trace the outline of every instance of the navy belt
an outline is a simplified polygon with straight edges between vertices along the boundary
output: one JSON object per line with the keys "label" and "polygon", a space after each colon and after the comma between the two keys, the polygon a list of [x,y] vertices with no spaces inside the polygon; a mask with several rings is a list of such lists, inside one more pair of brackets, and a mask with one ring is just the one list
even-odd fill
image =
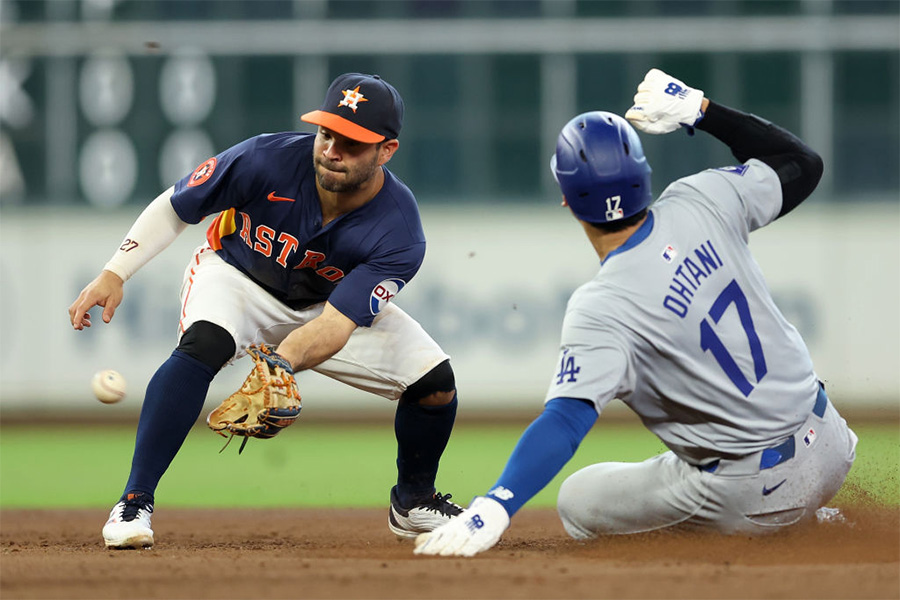
{"label": "navy belt", "polygon": [[823,386],[822,388],[821,383],[819,391],[812,413],[820,418],[824,418],[824,414],[827,406],[828,399]]}
{"label": "navy belt", "polygon": [[[770,469],[794,457],[796,448],[794,436],[791,436],[784,442],[776,446],[763,450],[760,459],[760,470]],[[828,399],[823,387],[820,386],[818,395],[812,411],[818,418],[823,418],[827,404]],[[719,460],[717,460],[700,467],[702,471],[713,472],[718,468]]]}

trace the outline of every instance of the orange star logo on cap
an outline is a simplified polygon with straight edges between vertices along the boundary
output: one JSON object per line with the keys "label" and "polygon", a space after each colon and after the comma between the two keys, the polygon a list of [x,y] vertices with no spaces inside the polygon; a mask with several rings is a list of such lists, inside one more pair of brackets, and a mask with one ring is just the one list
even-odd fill
{"label": "orange star logo on cap", "polygon": [[342,92],[344,96],[343,100],[337,106],[346,106],[352,109],[355,114],[359,102],[369,101],[359,91],[359,85],[354,90],[343,90]]}

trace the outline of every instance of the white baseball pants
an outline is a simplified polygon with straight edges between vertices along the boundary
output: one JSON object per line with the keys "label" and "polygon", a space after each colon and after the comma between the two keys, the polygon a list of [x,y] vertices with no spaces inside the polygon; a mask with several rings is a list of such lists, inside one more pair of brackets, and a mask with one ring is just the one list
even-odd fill
{"label": "white baseball pants", "polygon": [[[179,324],[179,337],[196,321],[207,321],[222,327],[234,337],[237,351],[232,361],[243,356],[248,345],[263,343],[277,345],[292,331],[319,315],[324,308],[324,302],[301,310],[293,310],[274,298],[240,271],[227,263],[207,246],[199,246],[185,271],[181,292],[182,307]],[[356,328],[343,349],[312,370],[359,389],[393,400],[397,400],[406,388],[449,357],[416,321],[393,303],[388,303],[370,326]]]}

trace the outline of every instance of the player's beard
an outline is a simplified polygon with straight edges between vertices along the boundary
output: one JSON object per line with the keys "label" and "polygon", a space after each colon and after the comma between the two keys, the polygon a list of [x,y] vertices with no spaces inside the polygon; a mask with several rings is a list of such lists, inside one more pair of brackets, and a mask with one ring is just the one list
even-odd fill
{"label": "player's beard", "polygon": [[320,157],[314,157],[314,167],[317,181],[320,187],[330,192],[344,193],[356,191],[372,178],[379,167],[378,162],[378,155],[376,154],[370,163],[361,164],[348,168],[333,169],[334,165],[328,165],[327,161]]}

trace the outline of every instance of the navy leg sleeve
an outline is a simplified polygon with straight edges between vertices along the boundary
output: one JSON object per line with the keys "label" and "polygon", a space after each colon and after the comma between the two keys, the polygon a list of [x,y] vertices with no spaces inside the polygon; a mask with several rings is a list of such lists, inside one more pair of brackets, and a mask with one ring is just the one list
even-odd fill
{"label": "navy leg sleeve", "polygon": [[397,466],[398,470],[398,495],[402,505],[412,506],[416,499],[432,496],[435,491],[434,483],[436,478],[440,459],[447,444],[454,424],[458,403],[455,393],[453,399],[450,403],[439,406],[425,406],[411,402],[402,402],[398,404],[395,416],[395,433],[398,444]]}
{"label": "navy leg sleeve", "polygon": [[142,492],[153,495],[160,479],[181,447],[188,433],[201,412],[209,386],[218,371],[177,349],[158,369],[148,384],[138,425],[131,471],[123,496],[130,492]]}

